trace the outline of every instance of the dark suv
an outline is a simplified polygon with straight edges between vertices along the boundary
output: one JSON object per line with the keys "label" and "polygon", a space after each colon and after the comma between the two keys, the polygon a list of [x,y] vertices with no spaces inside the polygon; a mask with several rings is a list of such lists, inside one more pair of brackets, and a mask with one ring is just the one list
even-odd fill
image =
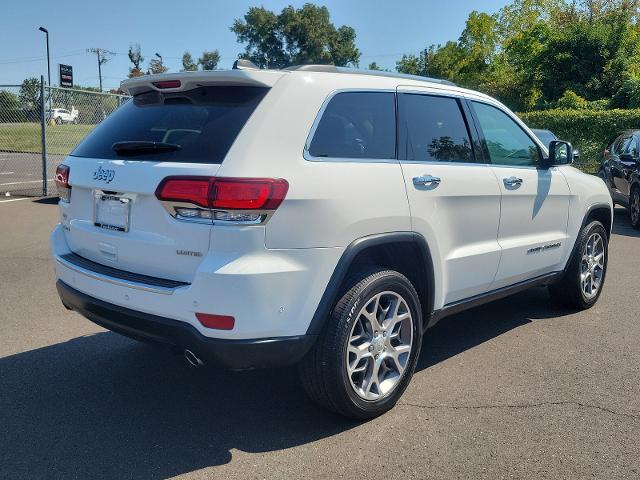
{"label": "dark suv", "polygon": [[603,160],[597,175],[602,178],[608,187],[614,203],[626,207],[630,212],[632,226],[636,229],[640,229],[640,130],[628,130],[618,134],[614,139],[610,141],[604,151]]}

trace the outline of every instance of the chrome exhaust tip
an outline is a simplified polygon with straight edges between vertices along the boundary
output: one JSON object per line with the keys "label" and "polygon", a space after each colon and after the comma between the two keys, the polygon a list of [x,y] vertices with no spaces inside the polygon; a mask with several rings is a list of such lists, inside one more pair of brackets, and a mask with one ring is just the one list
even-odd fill
{"label": "chrome exhaust tip", "polygon": [[189,364],[195,368],[196,368],[200,367],[204,365],[204,362],[196,355],[190,350],[189,349],[185,349],[183,353],[186,360]]}

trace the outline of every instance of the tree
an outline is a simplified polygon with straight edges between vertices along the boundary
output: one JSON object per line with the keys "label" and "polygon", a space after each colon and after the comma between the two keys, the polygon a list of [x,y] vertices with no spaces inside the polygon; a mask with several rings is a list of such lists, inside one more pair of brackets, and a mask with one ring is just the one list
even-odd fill
{"label": "tree", "polygon": [[40,79],[33,77],[24,80],[21,85],[18,97],[20,103],[25,110],[30,111],[39,110],[40,98]]}
{"label": "tree", "polygon": [[202,55],[198,60],[198,64],[201,66],[202,70],[214,70],[217,68],[220,58],[218,50],[212,51],[204,51]]}
{"label": "tree", "polygon": [[129,74],[129,78],[137,77],[143,75],[141,68],[140,68],[144,58],[141,52],[141,48],[139,43],[134,44],[130,44],[128,52],[128,56],[130,60],[133,65],[130,69]]}
{"label": "tree", "polygon": [[406,54],[395,64],[399,72],[449,79],[463,86],[481,90],[499,98],[513,108],[522,111],[555,105],[560,97],[569,91],[584,99],[590,109],[595,105],[606,105],[616,92],[620,92],[613,104],[630,105],[629,80],[640,78],[640,0],[514,0],[494,15],[473,11],[469,16],[458,40],[435,46],[429,46],[418,54]]}
{"label": "tree", "polygon": [[160,74],[164,73],[168,71],[168,68],[164,66],[162,60],[158,58],[154,58],[149,61],[148,71],[146,72],[149,74]]}
{"label": "tree", "polygon": [[262,7],[251,7],[242,19],[236,19],[230,30],[235,33],[239,43],[246,43],[245,52],[240,56],[251,61],[262,68],[283,68],[294,64],[317,63],[325,64],[330,63],[340,66],[357,65],[361,54],[355,45],[356,32],[352,27],[346,26],[336,28],[331,21],[328,8],[307,3],[298,9],[291,6],[285,7],[279,15]]}
{"label": "tree", "polygon": [[193,71],[197,70],[197,65],[194,60],[190,52],[186,51],[185,51],[182,57],[182,61],[183,69],[182,71]]}
{"label": "tree", "polygon": [[[407,54],[403,55],[401,59],[396,62],[396,70],[401,73],[424,76],[428,76],[428,66],[427,68],[429,49],[426,49],[421,51],[419,55]],[[434,48],[433,46],[429,48]]]}
{"label": "tree", "polygon": [[369,70],[378,71],[382,70],[382,68],[378,66],[379,65],[375,62],[371,62],[368,66],[368,68]]}
{"label": "tree", "polygon": [[3,90],[0,90],[0,122],[17,122],[24,121],[24,115],[17,95],[11,92]]}

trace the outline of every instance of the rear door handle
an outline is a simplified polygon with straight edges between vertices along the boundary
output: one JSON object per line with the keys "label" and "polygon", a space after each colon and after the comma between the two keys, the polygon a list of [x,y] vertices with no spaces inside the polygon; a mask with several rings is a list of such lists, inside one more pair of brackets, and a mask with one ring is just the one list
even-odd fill
{"label": "rear door handle", "polygon": [[510,176],[512,177],[504,178],[503,181],[506,187],[518,187],[522,185],[523,181],[522,179],[514,176]]}
{"label": "rear door handle", "polygon": [[413,177],[413,184],[416,186],[432,186],[440,184],[441,178],[430,175],[421,176]]}

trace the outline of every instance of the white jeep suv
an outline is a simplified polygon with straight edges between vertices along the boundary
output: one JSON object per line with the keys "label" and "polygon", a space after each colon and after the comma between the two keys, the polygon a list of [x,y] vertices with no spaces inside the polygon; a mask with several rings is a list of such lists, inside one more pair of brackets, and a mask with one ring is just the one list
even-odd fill
{"label": "white jeep suv", "polygon": [[121,88],[134,96],[88,135],[58,168],[56,179],[60,192],[60,221],[51,238],[59,294],[64,305],[103,327],[131,337],[175,346],[195,365],[214,361],[236,370],[297,364],[306,391],[319,404],[349,417],[370,418],[394,406],[412,377],[425,331],[444,316],[535,286],[548,285],[551,297],[573,308],[589,308],[597,301],[605,279],[612,214],[612,200],[602,180],[573,169],[571,145],[553,141],[548,150],[514,114],[496,100],[443,81],[377,72],[362,72],[328,66],[301,66],[278,71],[259,70],[241,62],[231,71],[193,72],[145,76],[125,81]]}

